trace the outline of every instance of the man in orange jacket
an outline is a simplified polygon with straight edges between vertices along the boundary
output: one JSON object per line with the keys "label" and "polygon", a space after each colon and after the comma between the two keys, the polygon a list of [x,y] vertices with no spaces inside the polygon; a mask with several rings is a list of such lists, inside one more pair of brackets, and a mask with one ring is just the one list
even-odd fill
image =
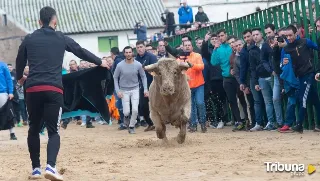
{"label": "man in orange jacket", "polygon": [[203,63],[201,55],[197,53],[193,52],[193,47],[191,41],[184,41],[183,44],[183,53],[181,54],[179,59],[176,59],[180,62],[185,62],[189,63],[190,67],[186,72],[186,74],[189,78],[188,82],[191,90],[191,117],[190,132],[194,132],[197,131],[197,115],[199,115],[199,119],[198,119],[201,126],[201,129],[203,133],[207,131],[206,126],[206,112],[204,100],[204,78],[202,72],[204,68],[204,63]]}

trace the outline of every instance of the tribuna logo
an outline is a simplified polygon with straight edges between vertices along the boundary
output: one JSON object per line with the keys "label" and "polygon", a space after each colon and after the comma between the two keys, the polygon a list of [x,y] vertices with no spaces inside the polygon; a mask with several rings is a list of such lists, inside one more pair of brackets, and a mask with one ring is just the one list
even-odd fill
{"label": "tribuna logo", "polygon": [[266,166],[266,171],[269,172],[288,172],[293,173],[293,174],[298,176],[299,175],[303,175],[305,170],[305,165],[303,164],[283,164],[279,162],[264,162]]}

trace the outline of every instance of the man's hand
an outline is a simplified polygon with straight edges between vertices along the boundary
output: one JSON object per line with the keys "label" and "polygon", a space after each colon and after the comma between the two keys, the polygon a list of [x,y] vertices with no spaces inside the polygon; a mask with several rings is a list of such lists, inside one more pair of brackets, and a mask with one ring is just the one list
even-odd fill
{"label": "man's hand", "polygon": [[149,97],[149,92],[144,92],[144,97]]}
{"label": "man's hand", "polygon": [[13,94],[9,94],[9,100],[11,100],[15,97],[14,96]]}
{"label": "man's hand", "polygon": [[245,91],[245,85],[243,84],[240,85],[240,90],[243,91]]}
{"label": "man's hand", "polygon": [[24,81],[27,79],[27,76],[23,75],[23,77],[19,80],[18,81],[19,84],[22,85],[23,85]]}
{"label": "man's hand", "polygon": [[250,90],[249,86],[248,88],[247,86],[244,91],[245,95],[246,93],[247,95],[251,93]]}
{"label": "man's hand", "polygon": [[255,88],[257,91],[260,91],[261,89],[259,85],[256,85]]}
{"label": "man's hand", "polygon": [[232,68],[230,71],[230,74],[234,76],[235,74],[234,70]]}
{"label": "man's hand", "polygon": [[211,33],[209,31],[205,36],[205,41],[207,42],[211,37]]}
{"label": "man's hand", "polygon": [[315,80],[318,81],[320,81],[320,73],[317,73],[315,76]]}
{"label": "man's hand", "polygon": [[283,58],[283,65],[285,65],[289,63],[289,59],[287,58]]}
{"label": "man's hand", "polygon": [[118,92],[117,94],[120,99],[124,98],[123,97],[123,96],[122,92]]}
{"label": "man's hand", "polygon": [[273,76],[277,76],[277,75],[273,70],[272,74]]}
{"label": "man's hand", "polygon": [[104,59],[100,60],[102,61],[102,64],[100,66],[105,68],[110,69],[110,66],[108,62]]}

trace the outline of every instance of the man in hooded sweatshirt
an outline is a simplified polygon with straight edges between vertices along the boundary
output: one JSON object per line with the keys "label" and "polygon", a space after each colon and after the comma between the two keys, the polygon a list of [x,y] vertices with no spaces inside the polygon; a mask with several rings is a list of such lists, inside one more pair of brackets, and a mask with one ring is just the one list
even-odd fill
{"label": "man in hooded sweatshirt", "polygon": [[204,23],[209,22],[209,19],[206,13],[204,13],[203,9],[200,5],[198,8],[198,12],[195,17],[195,21],[198,22]]}

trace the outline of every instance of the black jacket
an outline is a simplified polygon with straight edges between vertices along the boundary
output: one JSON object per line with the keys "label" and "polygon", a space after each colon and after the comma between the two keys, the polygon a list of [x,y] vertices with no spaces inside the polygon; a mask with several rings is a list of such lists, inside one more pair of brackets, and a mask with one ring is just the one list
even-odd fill
{"label": "black jacket", "polygon": [[39,85],[49,85],[57,87],[63,89],[62,82],[62,74],[61,74],[64,55],[65,51],[71,52],[81,59],[94,63],[101,66],[101,59],[97,57],[87,50],[83,48],[71,38],[64,36],[62,32],[56,31],[50,27],[45,26],[41,28],[26,36],[19,48],[18,54],[16,59],[17,81],[21,79],[23,75],[23,71],[27,63],[27,61],[30,68],[28,79],[26,81],[26,88]]}
{"label": "black jacket", "polygon": [[14,112],[12,101],[8,100],[6,104],[0,108],[0,130],[6,130],[10,129],[14,127],[14,124],[17,120],[15,115]]}
{"label": "black jacket", "polygon": [[252,45],[248,47],[249,55],[249,67],[251,74],[251,80],[253,81],[254,85],[259,85],[258,80],[259,78],[263,78],[270,77],[271,75],[265,68],[264,63],[261,59],[261,55],[262,55],[260,48],[255,45]]}
{"label": "black jacket", "polygon": [[[153,54],[148,52],[144,52],[146,53],[142,56],[141,56],[138,54],[137,53],[136,60],[139,61],[143,66],[147,66],[153,64],[157,62],[157,56],[156,56]],[[146,70],[145,72],[147,79],[147,84],[148,90],[153,80],[153,76],[149,73]],[[139,74],[139,79],[141,80],[140,76]],[[142,86],[142,82],[140,82],[141,84]]]}
{"label": "black jacket", "polygon": [[[95,113],[99,112],[104,120],[109,123],[110,117],[109,112],[108,105],[105,98],[108,95],[112,95],[114,90],[114,86],[113,77],[111,71],[101,67],[95,67],[93,68],[87,69],[63,75],[62,80],[64,88],[64,103],[63,112],[68,112],[80,110],[87,110],[91,112]],[[105,80],[105,84],[103,87],[100,83]]]}
{"label": "black jacket", "polygon": [[312,49],[317,49],[318,51],[318,46],[308,39],[301,39],[297,38],[293,43],[289,43],[284,49],[285,53],[290,54],[292,60],[292,64],[294,69],[295,74],[297,77],[301,77],[309,73],[311,73],[315,71],[315,70],[312,63],[313,59]]}
{"label": "black jacket", "polygon": [[220,65],[214,66],[210,63],[212,52],[212,48],[209,47],[209,42],[207,41],[202,44],[201,50],[201,54],[204,59],[208,61],[208,65],[207,74],[209,76],[209,80],[221,80],[223,79],[222,75],[222,71]]}
{"label": "black jacket", "polygon": [[272,61],[272,65],[275,72],[279,77],[282,72],[281,67],[280,69],[281,58],[281,54],[282,48],[278,47],[280,46],[276,46],[273,48]]}
{"label": "black jacket", "polygon": [[170,26],[171,26],[175,24],[174,13],[172,12],[170,12],[166,14],[166,18],[165,19],[162,15],[161,18],[162,21],[165,25]]}
{"label": "black jacket", "polygon": [[204,22],[209,22],[209,18],[207,17],[206,13],[202,12],[198,12],[195,17],[195,21],[197,22],[206,23]]}

